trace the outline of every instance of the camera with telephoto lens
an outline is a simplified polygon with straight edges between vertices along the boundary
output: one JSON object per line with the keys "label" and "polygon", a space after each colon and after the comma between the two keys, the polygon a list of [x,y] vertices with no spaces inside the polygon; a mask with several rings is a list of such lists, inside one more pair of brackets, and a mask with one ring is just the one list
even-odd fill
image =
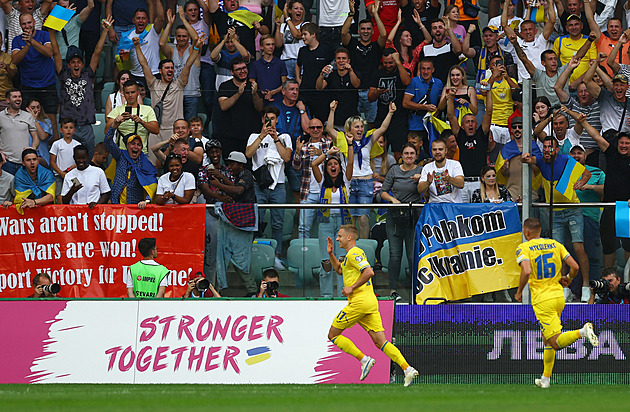
{"label": "camera with telephoto lens", "polygon": [[266,294],[269,295],[276,295],[279,287],[279,283],[276,281],[270,281],[266,282]]}
{"label": "camera with telephoto lens", "polygon": [[210,285],[210,282],[206,279],[204,278],[195,283],[195,287],[197,290],[201,292],[208,289]]}
{"label": "camera with telephoto lens", "polygon": [[42,293],[47,293],[52,295],[55,294],[59,293],[61,288],[59,283],[53,283],[51,284],[42,286]]}
{"label": "camera with telephoto lens", "polygon": [[599,280],[591,280],[589,284],[591,288],[592,288],[594,293],[601,294],[608,293],[610,289],[609,290],[610,285],[609,281],[605,279],[601,279]]}

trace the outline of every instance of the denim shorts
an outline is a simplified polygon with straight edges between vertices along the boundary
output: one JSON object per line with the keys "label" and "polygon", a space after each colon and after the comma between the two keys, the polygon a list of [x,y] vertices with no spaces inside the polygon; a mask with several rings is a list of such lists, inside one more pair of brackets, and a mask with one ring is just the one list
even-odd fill
{"label": "denim shorts", "polygon": [[[373,179],[352,179],[350,182],[350,186],[349,203],[354,204],[368,204],[373,202],[374,187],[373,183]],[[351,209],[351,216],[361,216],[365,215],[369,216],[370,212],[369,208],[365,209]]]}
{"label": "denim shorts", "polygon": [[553,217],[553,232],[552,236],[557,242],[564,243],[566,234],[566,230],[568,227],[572,243],[583,243],[584,238],[583,227],[584,229],[583,215],[580,208],[572,208],[568,209],[554,210]]}

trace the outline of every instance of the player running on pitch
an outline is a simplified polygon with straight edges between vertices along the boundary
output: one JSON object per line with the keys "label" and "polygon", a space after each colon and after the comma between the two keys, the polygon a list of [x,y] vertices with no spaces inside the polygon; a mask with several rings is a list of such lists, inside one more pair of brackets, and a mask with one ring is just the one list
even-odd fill
{"label": "player running on pitch", "polygon": [[340,349],[358,359],[361,363],[361,375],[360,380],[364,380],[375,363],[374,359],[363,354],[350,339],[342,335],[343,330],[351,327],[357,323],[367,331],[376,346],[404,370],[404,386],[409,386],[418,375],[418,371],[409,365],[401,353],[396,347],[386,340],[377,301],[371,280],[375,273],[366,258],[364,251],[356,246],[359,231],[352,225],[344,225],[340,227],[336,240],[339,242],[340,247],[346,250],[346,256],[342,263],[333,255],[333,242],[331,238],[327,237],[327,251],[334,269],[338,274],[343,275],[344,286],[342,294],[348,298],[349,304],[340,311],[334,320],[328,334],[328,339]]}
{"label": "player running on pitch", "polygon": [[[555,361],[556,351],[570,345],[582,337],[586,337],[593,346],[598,346],[599,342],[593,330],[592,324],[587,322],[581,329],[569,331],[562,333],[562,325],[560,319],[565,303],[563,291],[563,285],[569,285],[579,270],[579,266],[562,244],[552,239],[541,238],[541,222],[535,218],[527,218],[523,225],[523,233],[527,241],[518,246],[516,251],[517,261],[521,267],[521,273],[518,291],[515,296],[516,301],[522,301],[522,291],[529,281],[532,306],[542,332],[545,346],[543,357],[544,368],[541,378],[535,380],[535,384],[542,388],[550,388],[550,378]],[[568,276],[561,273],[564,261],[570,268]]]}

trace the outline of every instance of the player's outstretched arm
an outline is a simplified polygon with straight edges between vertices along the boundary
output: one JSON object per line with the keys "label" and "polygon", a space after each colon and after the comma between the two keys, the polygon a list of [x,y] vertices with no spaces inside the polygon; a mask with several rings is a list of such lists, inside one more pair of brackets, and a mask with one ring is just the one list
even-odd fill
{"label": "player's outstretched arm", "polygon": [[327,239],[327,250],[333,269],[340,275],[342,274],[341,265],[339,261],[335,256],[333,252],[333,241],[330,235]]}

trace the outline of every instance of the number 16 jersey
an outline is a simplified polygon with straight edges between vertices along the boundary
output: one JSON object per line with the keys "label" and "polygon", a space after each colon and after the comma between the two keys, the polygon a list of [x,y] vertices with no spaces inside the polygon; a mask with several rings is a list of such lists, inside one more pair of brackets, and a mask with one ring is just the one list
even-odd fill
{"label": "number 16 jersey", "polygon": [[559,297],[564,299],[563,288],[559,282],[562,275],[562,268],[564,260],[571,255],[562,244],[552,239],[535,238],[518,246],[516,251],[517,261],[519,265],[525,260],[529,260],[531,267],[531,271],[529,279],[529,284],[532,304]]}

